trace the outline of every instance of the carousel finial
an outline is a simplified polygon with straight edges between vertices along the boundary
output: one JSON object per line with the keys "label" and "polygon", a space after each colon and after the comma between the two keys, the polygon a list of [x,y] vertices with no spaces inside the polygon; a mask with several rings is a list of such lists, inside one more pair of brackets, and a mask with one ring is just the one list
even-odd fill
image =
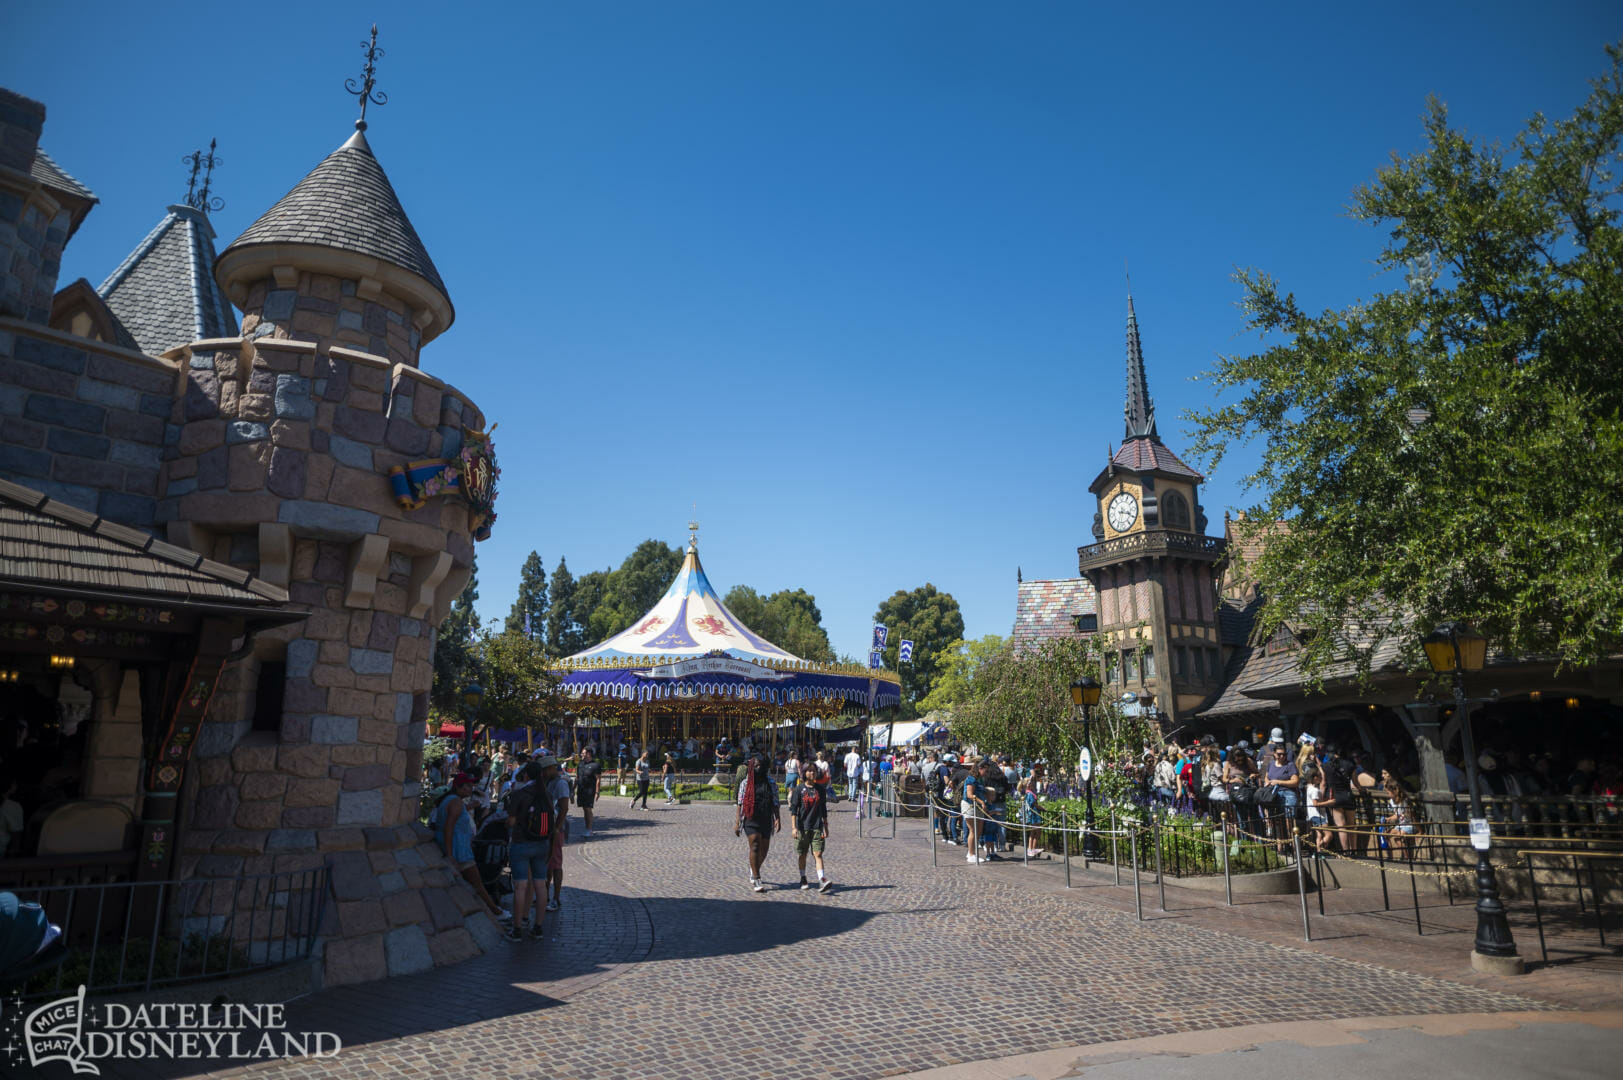
{"label": "carousel finial", "polygon": [[693,503],[692,518],[691,516],[687,526],[690,531],[690,550],[696,550],[696,540],[699,523],[696,516],[696,503]]}

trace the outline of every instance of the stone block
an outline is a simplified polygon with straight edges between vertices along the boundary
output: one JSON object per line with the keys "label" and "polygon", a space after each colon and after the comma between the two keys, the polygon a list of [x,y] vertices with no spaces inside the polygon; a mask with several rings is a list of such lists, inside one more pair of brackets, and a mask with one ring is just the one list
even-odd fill
{"label": "stone block", "polygon": [[185,392],[182,401],[182,416],[187,422],[215,418],[219,412],[219,378],[214,372],[193,370],[187,373]]}
{"label": "stone block", "polygon": [[363,744],[333,746],[333,764],[339,766],[352,766],[373,764],[375,760],[375,747]]}
{"label": "stone block", "polygon": [[117,385],[93,379],[84,379],[79,382],[76,395],[79,400],[128,410],[139,410],[141,393],[133,387]]}
{"label": "stone block", "polygon": [[485,910],[485,906],[470,888],[453,888],[448,891],[452,899],[464,915]]}
{"label": "stone block", "polygon": [[297,829],[328,829],[336,824],[336,808],[329,805],[325,806],[290,808],[284,811],[282,821],[283,827]]}
{"label": "stone block", "polygon": [[288,777],[272,772],[255,772],[244,775],[239,784],[239,793],[244,800],[257,800],[280,799],[285,795],[288,781]]}
{"label": "stone block", "polygon": [[[346,405],[351,408],[371,412],[383,412],[383,397],[381,393],[356,388],[352,388],[346,399]],[[352,373],[352,384],[357,381]]]}
{"label": "stone block", "polygon": [[339,793],[336,823],[340,825],[366,825],[379,823],[383,816],[383,805],[382,792],[377,790],[368,791],[344,791]]}
{"label": "stone block", "polygon": [[292,317],[298,294],[294,289],[273,289],[268,292],[260,313],[261,317],[266,320],[286,320]]}
{"label": "stone block", "polygon": [[268,424],[264,422],[245,420],[234,420],[227,424],[225,436],[227,444],[233,444],[263,440],[269,438],[270,433]]}
{"label": "stone block", "polygon": [[266,833],[258,831],[223,830],[217,833],[214,844],[214,853],[222,854],[259,855],[263,853],[267,837]]}
{"label": "stone block", "polygon": [[416,891],[405,890],[386,895],[382,899],[382,909],[385,917],[391,926],[400,926],[424,922],[429,919],[428,911],[420,895]]}
{"label": "stone block", "polygon": [[[29,395],[22,414],[26,419],[45,424],[64,427],[95,434],[103,430],[106,414],[105,407],[55,397],[40,392]],[[381,441],[381,430],[377,441]]]}
{"label": "stone block", "polygon": [[323,776],[315,777],[302,776],[290,780],[284,798],[284,805],[288,807],[331,807],[336,805],[340,787],[340,782],[325,775],[327,767],[323,766]]}
{"label": "stone block", "polygon": [[355,469],[342,466],[335,468],[326,497],[333,503],[381,514],[396,512],[397,508],[387,477],[376,471]]}
{"label": "stone block", "polygon": [[390,977],[420,973],[433,969],[434,962],[428,946],[428,936],[419,925],[407,925],[389,931],[385,936],[385,947],[387,958],[387,970]]}
{"label": "stone block", "polygon": [[329,453],[340,463],[350,467],[371,472],[374,468],[372,448],[356,441],[339,435],[332,435],[329,441]]}
{"label": "stone block", "polygon": [[44,477],[50,475],[52,464],[52,456],[47,452],[0,444],[0,471],[10,476],[33,477]]}
{"label": "stone block", "polygon": [[408,420],[396,418],[389,421],[386,433],[386,444],[395,451],[412,456],[421,456],[427,452],[431,434],[430,430]]}
{"label": "stone block", "polygon": [[281,823],[282,805],[281,800],[268,800],[264,801],[243,802],[239,805],[233,822],[237,828],[249,830],[267,830],[276,828]]}
{"label": "stone block", "polygon": [[147,393],[156,394],[171,394],[175,385],[176,377],[174,370],[167,370],[150,365],[106,356],[91,354],[87,370],[92,377],[121,386],[130,386]]}
{"label": "stone block", "polygon": [[380,763],[347,768],[343,774],[342,784],[344,791],[369,791],[383,787],[391,779],[389,766]]}
{"label": "stone block", "polygon": [[96,512],[103,517],[115,522],[145,529],[155,521],[158,501],[147,497],[115,492],[103,492],[97,500]]}
{"label": "stone block", "polygon": [[364,852],[346,851],[332,854],[328,861],[334,895],[340,901],[376,899],[381,896],[381,890]]}
{"label": "stone block", "polygon": [[436,930],[443,930],[462,925],[465,913],[461,911],[451,894],[453,890],[468,888],[464,885],[456,885],[448,889],[436,889],[424,890],[422,895]]}
{"label": "stone block", "polygon": [[356,676],[355,688],[359,690],[379,694],[392,692],[394,684],[392,676],[386,675]]}
{"label": "stone block", "polygon": [[380,901],[373,899],[366,900],[341,901],[337,904],[340,927],[344,936],[350,938],[387,930],[389,925],[385,917]]}
{"label": "stone block", "polygon": [[55,370],[81,375],[86,369],[87,355],[83,350],[30,337],[24,336],[17,340],[14,354],[18,360]]}
{"label": "stone block", "polygon": [[364,847],[364,831],[357,828],[327,829],[317,834],[317,845],[321,851],[361,851]]}
{"label": "stone block", "polygon": [[196,872],[199,877],[209,878],[234,877],[243,872],[244,856],[237,855],[205,854],[197,860]]}
{"label": "stone block", "polygon": [[501,946],[501,931],[488,913],[482,911],[466,917],[463,924],[483,952],[490,953]]}
{"label": "stone block", "polygon": [[253,492],[262,489],[265,485],[266,477],[258,446],[251,444],[237,444],[228,447],[228,478],[230,490],[238,492]]}
{"label": "stone block", "polygon": [[392,719],[382,719],[361,717],[358,726],[358,742],[394,748],[398,729]]}
{"label": "stone block", "polygon": [[321,643],[314,640],[302,638],[288,643],[285,660],[287,676],[291,679],[307,679],[311,674]]}
{"label": "stone block", "polygon": [[[272,860],[271,872],[280,874],[293,873],[322,868],[326,859],[320,852],[310,851],[309,852],[278,854]],[[310,832],[313,836],[313,830],[290,830],[297,833]]]}
{"label": "stone block", "polygon": [[380,515],[346,506],[304,500],[289,500],[281,503],[276,512],[276,521],[296,527],[307,535],[333,539],[349,539],[362,534],[376,533]]}
{"label": "stone block", "polygon": [[368,411],[354,408],[347,405],[340,405],[335,409],[333,425],[334,432],[368,445],[378,445],[385,441],[386,421],[381,412]]}
{"label": "stone block", "polygon": [[307,480],[307,454],[303,451],[280,445],[272,451],[267,481],[267,486],[272,493],[288,499],[300,498],[304,493]]}
{"label": "stone block", "polygon": [[[376,874],[391,873],[397,870],[397,862],[395,854],[389,850],[368,851],[369,863]],[[367,833],[374,830],[362,830]]]}
{"label": "stone block", "polygon": [[254,736],[236,746],[231,753],[232,768],[239,773],[263,773],[272,771],[276,766],[277,747],[270,740],[258,741],[263,736]]}
{"label": "stone block", "polygon": [[357,717],[327,714],[312,717],[312,732],[311,737],[314,742],[331,744],[342,743],[346,744],[355,742],[358,729]]}
{"label": "stone block", "polygon": [[160,454],[157,447],[134,442],[127,440],[111,440],[107,459],[116,463],[144,469],[156,469],[160,464]]}
{"label": "stone block", "polygon": [[[373,716],[376,705],[376,695],[343,688],[336,688],[329,691],[329,699],[331,711],[337,714],[354,716],[364,720]],[[377,741],[365,739],[364,727],[361,736],[361,741]]]}
{"label": "stone block", "polygon": [[276,417],[284,419],[311,420],[314,416],[314,403],[311,396],[311,382],[307,377],[293,374],[278,374],[276,378],[274,397],[274,409]]}
{"label": "stone block", "polygon": [[111,447],[111,440],[103,436],[64,428],[52,428],[47,431],[46,448],[57,454],[68,454],[99,461],[106,459]]}
{"label": "stone block", "polygon": [[328,987],[379,980],[390,975],[383,933],[376,933],[353,939],[329,939],[324,946],[323,971],[323,986]]}
{"label": "stone block", "polygon": [[391,675],[394,669],[394,657],[392,652],[368,648],[351,648],[348,660],[350,669],[357,674],[376,675]]}
{"label": "stone block", "polygon": [[311,433],[308,423],[285,420],[276,420],[271,425],[271,439],[276,445],[301,450],[309,450],[311,446]]}
{"label": "stone block", "polygon": [[226,829],[232,826],[241,797],[236,788],[229,785],[217,785],[199,789],[192,811],[191,824],[198,829]]}
{"label": "stone block", "polygon": [[329,747],[320,745],[281,746],[277,752],[277,767],[282,771],[296,777],[311,778],[325,777],[330,764],[331,752]]}
{"label": "stone block", "polygon": [[482,951],[470,932],[465,928],[460,926],[450,930],[435,934],[429,941],[430,952],[437,967],[459,963],[482,954]]}
{"label": "stone block", "polygon": [[267,838],[266,849],[267,853],[312,852],[316,850],[316,831],[308,829],[288,829],[278,828],[272,830]]}
{"label": "stone block", "polygon": [[353,689],[356,683],[356,675],[346,667],[334,664],[318,664],[312,676],[312,683],[319,687],[330,689],[334,688]]}
{"label": "stone block", "polygon": [[[53,462],[52,477],[64,483],[78,484],[103,489],[121,487],[124,471],[124,467],[100,461],[91,461],[80,458],[66,456],[59,450]],[[60,432],[52,432],[53,437]]]}
{"label": "stone block", "polygon": [[385,895],[395,894],[407,888],[403,873],[395,871],[378,875],[379,884]]}

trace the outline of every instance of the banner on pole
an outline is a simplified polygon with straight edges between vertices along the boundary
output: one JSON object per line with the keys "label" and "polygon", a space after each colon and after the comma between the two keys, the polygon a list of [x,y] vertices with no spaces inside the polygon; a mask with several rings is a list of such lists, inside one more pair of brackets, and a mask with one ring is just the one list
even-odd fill
{"label": "banner on pole", "polygon": [[882,666],[882,653],[877,650],[872,650],[869,655],[869,667],[876,670]]}
{"label": "banner on pole", "polygon": [[899,663],[911,663],[914,641],[904,639],[900,642],[899,651]]}
{"label": "banner on pole", "polygon": [[888,628],[883,624],[875,624],[873,628],[873,634],[872,649],[877,650],[883,650],[886,646],[888,638]]}

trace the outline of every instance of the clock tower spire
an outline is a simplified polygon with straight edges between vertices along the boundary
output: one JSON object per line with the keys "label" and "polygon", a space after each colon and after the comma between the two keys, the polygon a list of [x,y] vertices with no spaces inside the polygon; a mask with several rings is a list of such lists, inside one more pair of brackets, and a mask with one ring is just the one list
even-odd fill
{"label": "clock tower spire", "polygon": [[1139,325],[1129,291],[1126,340],[1127,382],[1124,441],[1089,488],[1098,502],[1092,531],[1097,543],[1079,548],[1079,570],[1094,584],[1099,600],[1099,644],[1104,658],[1102,675],[1108,691],[1119,696],[1131,693],[1135,702],[1175,723],[1190,714],[1218,688],[1221,672],[1221,652],[1217,626],[1217,563],[1224,549],[1221,538],[1205,536],[1206,518],[1199,501],[1199,486],[1205,478],[1180,460],[1159,438],[1149,391]]}

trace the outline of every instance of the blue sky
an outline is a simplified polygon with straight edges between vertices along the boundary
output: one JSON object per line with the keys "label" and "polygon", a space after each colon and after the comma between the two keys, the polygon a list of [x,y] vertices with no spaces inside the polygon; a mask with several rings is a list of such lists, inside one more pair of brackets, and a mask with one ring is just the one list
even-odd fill
{"label": "blue sky", "polygon": [[[1187,447],[1181,413],[1208,400],[1196,376],[1221,353],[1242,350],[1235,267],[1270,270],[1310,308],[1340,306],[1385,286],[1372,275],[1381,234],[1344,216],[1351,192],[1395,152],[1417,150],[1426,94],[1437,93],[1470,131],[1508,140],[1533,111],[1568,116],[1623,30],[1615,3],[1275,5],[885,2],[725,3],[349,4],[275,5],[9,4],[0,41],[0,82],[48,104],[44,147],[103,200],[68,249],[62,279],[100,281],[186,189],[181,155],[218,137],[221,247],[350,134],[356,103],[343,95],[370,21],[380,21],[379,85],[391,102],[370,112],[369,138],[448,285],[458,320],[422,354],[424,368],[468,391],[492,416],[503,474],[496,535],[480,547],[481,612],[504,616],[528,551],[581,572],[617,563],[648,536],[679,543],[696,502],[705,563],[717,587],[809,588],[838,650],[860,656],[877,602],[928,580],[959,598],[970,636],[1010,631],[1016,577],[1072,577],[1095,510],[1085,488],[1122,432],[1125,261],[1130,263],[1153,395],[1166,442]],[[1243,505],[1241,457],[1211,477],[1203,498],[1216,532],[1225,507]]]}

